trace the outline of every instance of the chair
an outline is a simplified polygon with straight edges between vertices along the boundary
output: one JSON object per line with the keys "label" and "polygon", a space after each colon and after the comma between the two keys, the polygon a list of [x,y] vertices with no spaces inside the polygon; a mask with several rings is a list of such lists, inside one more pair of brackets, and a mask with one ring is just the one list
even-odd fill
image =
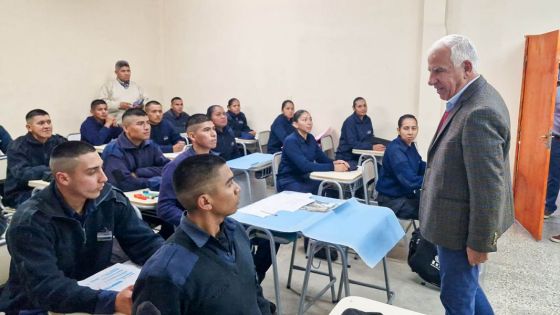
{"label": "chair", "polygon": [[67,139],[69,141],[80,141],[81,139],[81,135],[78,131],[78,133],[72,133],[68,134]]}
{"label": "chair", "polygon": [[377,192],[375,188],[377,183],[378,177],[378,171],[376,159],[373,155],[372,157],[364,160],[361,165],[362,169],[362,180],[364,192],[364,200],[366,204],[372,204],[377,205],[377,201],[375,201],[377,197]]}
{"label": "chair", "polygon": [[278,152],[273,155],[272,164],[272,169],[273,181],[276,192],[278,192],[277,181],[277,177],[276,179],[279,169],[279,164],[280,166],[282,152]]}
{"label": "chair", "polygon": [[258,133],[257,138],[257,142],[259,150],[262,153],[267,153],[267,147],[270,135],[270,131],[266,130],[267,131],[262,131]]}
{"label": "chair", "polygon": [[322,151],[326,153],[326,154],[329,158],[334,159],[334,143],[333,139],[331,135],[328,135],[321,138],[321,145]]}

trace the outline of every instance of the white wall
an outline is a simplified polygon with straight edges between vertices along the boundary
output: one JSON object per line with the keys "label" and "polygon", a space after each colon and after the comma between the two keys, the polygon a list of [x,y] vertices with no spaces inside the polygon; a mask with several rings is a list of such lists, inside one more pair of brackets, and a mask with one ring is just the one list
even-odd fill
{"label": "white wall", "polygon": [[161,2],[146,0],[113,1],[109,0],[91,1],[58,0],[47,1],[3,0],[0,11],[0,96],[2,111],[0,122],[15,137],[26,133],[24,115],[33,108],[43,108],[52,115],[54,131],[63,135],[79,130],[80,124],[88,114],[90,101],[96,97],[101,86],[106,80],[114,76],[114,62],[119,59],[126,59],[130,62],[133,73],[132,79],[140,83],[149,94],[158,97],[161,93],[161,79],[163,75],[161,48],[158,37],[161,33]]}
{"label": "white wall", "polygon": [[118,58],[130,60],[134,80],[140,83],[150,96],[167,104],[172,96],[183,96],[188,113],[203,112],[209,104],[224,104],[230,96],[239,98],[252,126],[258,130],[267,129],[279,111],[281,100],[292,98],[298,107],[310,110],[314,117],[317,133],[331,125],[338,131],[344,118],[351,113],[351,100],[358,95],[367,98],[376,133],[392,139],[397,118],[404,113],[420,114],[420,148],[426,150],[443,108],[436,94],[426,83],[425,51],[434,39],[446,33],[462,33],[472,38],[480,53],[479,71],[501,92],[510,110],[515,138],[521,81],[524,35],[544,33],[560,27],[560,2],[553,0],[526,1],[442,0],[355,0],[343,1],[327,0],[287,1],[255,0],[226,1],[222,0],[163,0],[79,1],[3,0],[0,12],[0,40],[2,47],[0,62],[0,95],[2,111],[0,122],[15,136],[25,133],[23,115],[32,108],[41,107],[51,112],[56,132],[64,135],[77,129],[88,112],[89,103],[105,80],[113,77],[112,66]]}

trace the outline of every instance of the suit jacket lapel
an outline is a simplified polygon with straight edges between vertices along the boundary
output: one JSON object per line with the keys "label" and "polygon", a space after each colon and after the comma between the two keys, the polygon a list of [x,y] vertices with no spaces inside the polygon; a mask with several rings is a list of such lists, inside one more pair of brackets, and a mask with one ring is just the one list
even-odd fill
{"label": "suit jacket lapel", "polygon": [[462,108],[464,103],[468,101],[473,94],[480,89],[480,87],[484,85],[487,81],[481,75],[478,79],[469,86],[463,93],[458,101],[457,105],[455,106],[449,114],[446,120],[438,132],[437,130],[432,140],[430,146],[428,150],[428,158],[430,157],[439,141],[454,117],[457,113]]}

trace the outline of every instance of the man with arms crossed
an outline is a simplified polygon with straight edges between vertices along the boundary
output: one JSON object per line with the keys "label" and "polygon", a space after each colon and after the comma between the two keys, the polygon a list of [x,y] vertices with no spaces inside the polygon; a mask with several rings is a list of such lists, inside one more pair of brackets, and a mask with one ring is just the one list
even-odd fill
{"label": "man with arms crossed", "polygon": [[134,263],[143,264],[164,242],[138,216],[125,195],[110,185],[102,169],[102,161],[93,146],[79,141],[70,141],[59,145],[53,151],[49,163],[55,180],[20,206],[14,215],[7,233],[7,243],[11,258],[9,279],[0,297],[0,310],[12,314],[44,314],[48,311],[63,313],[83,312],[95,314],[112,314],[116,312],[130,314],[132,304],[131,295],[132,288],[128,287],[120,291],[96,290],[79,285],[76,281],[84,279],[110,266],[114,238]]}
{"label": "man with arms crossed", "polygon": [[428,54],[429,85],[434,86],[441,99],[447,101],[447,106],[436,133],[429,148],[427,166],[420,203],[420,218],[421,232],[426,239],[437,245],[440,265],[441,285],[441,300],[447,314],[493,314],[492,308],[478,282],[479,265],[488,259],[488,253],[497,251],[497,240],[513,222],[513,203],[509,160],[510,138],[510,119],[505,103],[499,94],[476,70],[478,58],[474,47],[468,38],[461,35],[448,35],[435,42]]}

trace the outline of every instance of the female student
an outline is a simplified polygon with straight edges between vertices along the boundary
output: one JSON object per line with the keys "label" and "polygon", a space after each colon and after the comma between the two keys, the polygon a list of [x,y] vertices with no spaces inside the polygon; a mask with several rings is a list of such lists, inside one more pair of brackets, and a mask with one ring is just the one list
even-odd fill
{"label": "female student", "polygon": [[344,122],[341,130],[341,134],[338,148],[336,154],[336,158],[349,162],[352,166],[356,166],[359,158],[359,156],[352,153],[353,149],[384,151],[385,147],[382,143],[384,139],[375,138],[371,119],[367,114],[367,104],[364,98],[358,97],[353,100],[353,114],[348,117]]}
{"label": "female student", "polygon": [[227,118],[228,124],[232,129],[234,133],[235,137],[245,139],[255,139],[256,132],[249,127],[247,123],[247,120],[244,114],[240,109],[240,104],[239,100],[235,98],[231,98],[228,102],[227,109],[228,107]]}
{"label": "female student", "polygon": [[234,134],[232,130],[228,125],[228,123],[225,111],[223,107],[219,105],[213,105],[207,108],[207,115],[210,120],[214,123],[216,129],[217,137],[217,143],[216,147],[213,151],[220,153],[220,157],[224,158],[225,160],[229,160],[242,156],[238,148],[236,143]]}
{"label": "female student", "polygon": [[292,120],[294,113],[294,103],[290,100],[285,100],[282,104],[281,108],[282,114],[278,115],[272,124],[270,128],[271,132],[267,146],[267,153],[273,154],[282,150],[283,143],[285,138],[289,135],[295,130],[292,124]]}
{"label": "female student", "polygon": [[333,161],[327,157],[318,145],[314,137],[310,132],[313,126],[312,117],[306,110],[298,110],[293,117],[293,126],[297,130],[285,138],[284,147],[277,177],[278,191],[287,190],[301,192],[317,193],[320,182],[309,178],[309,173],[316,171],[346,171],[350,168],[347,162],[341,160]]}
{"label": "female student", "polygon": [[388,144],[383,159],[383,167],[380,173],[380,177],[376,187],[379,194],[377,199],[380,206],[384,206],[390,208],[395,212],[397,217],[403,219],[418,219],[419,197],[419,193],[423,180],[426,164],[422,159],[416,148],[414,141],[418,132],[417,119],[412,115],[408,114],[400,117],[398,121],[398,137]]}

